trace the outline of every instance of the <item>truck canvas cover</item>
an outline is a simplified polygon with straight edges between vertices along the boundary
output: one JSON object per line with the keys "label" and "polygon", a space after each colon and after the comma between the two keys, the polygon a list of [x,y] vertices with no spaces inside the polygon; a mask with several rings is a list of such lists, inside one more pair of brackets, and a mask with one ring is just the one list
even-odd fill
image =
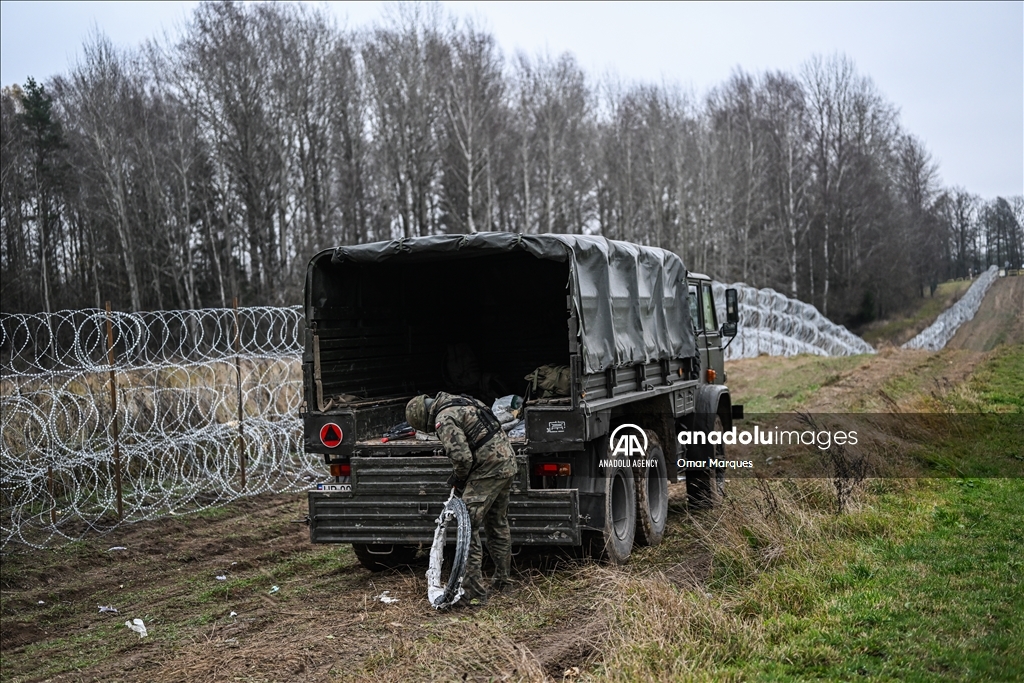
{"label": "truck canvas cover", "polygon": [[[681,259],[670,251],[584,235],[524,235],[512,233],[477,233],[469,235],[438,235],[340,247],[320,253],[311,261],[307,275],[307,297],[313,291],[318,268],[325,267],[324,260],[329,256],[333,267],[343,267],[347,263],[422,263],[432,261],[445,262],[509,252],[525,252],[539,259],[568,263],[573,302],[580,327],[584,372],[591,373],[669,358],[688,358],[695,354],[695,342],[687,302],[686,269]],[[319,303],[306,300],[307,314]]]}

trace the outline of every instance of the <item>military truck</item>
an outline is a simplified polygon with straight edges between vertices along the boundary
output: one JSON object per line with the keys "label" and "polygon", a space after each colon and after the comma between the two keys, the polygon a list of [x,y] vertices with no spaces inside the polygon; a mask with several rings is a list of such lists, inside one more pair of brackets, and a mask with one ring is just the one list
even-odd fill
{"label": "military truck", "polygon": [[[692,466],[724,455],[721,445],[680,446],[682,431],[711,432],[730,428],[743,409],[732,403],[723,366],[722,340],[735,335],[738,316],[735,290],[726,292],[727,321],[720,326],[708,277],[687,271],[680,257],[665,250],[591,236],[479,233],[470,235],[433,236],[334,248],[318,253],[309,263],[305,282],[304,429],[305,452],[322,456],[331,477],[308,493],[310,534],[313,543],[351,543],[361,564],[374,570],[405,564],[432,541],[435,522],[450,492],[445,483],[452,469],[438,441],[427,434],[392,440],[383,436],[404,420],[404,406],[412,396],[444,390],[486,400],[506,391],[526,398],[519,415],[525,426],[510,432],[519,467],[508,509],[513,546],[585,546],[610,563],[626,563],[635,544],[659,544],[667,522],[669,482],[684,480],[690,506],[713,506],[723,493],[722,470]],[[567,379],[563,392],[528,391],[526,377],[541,366],[555,366]]]}

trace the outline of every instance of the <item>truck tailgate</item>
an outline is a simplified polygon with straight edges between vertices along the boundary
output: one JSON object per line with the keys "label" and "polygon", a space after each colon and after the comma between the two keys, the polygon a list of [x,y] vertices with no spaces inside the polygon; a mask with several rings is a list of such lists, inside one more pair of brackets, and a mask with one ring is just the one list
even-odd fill
{"label": "truck tailgate", "polygon": [[[451,462],[444,456],[422,456],[418,457],[352,457],[351,491],[309,491],[311,541],[315,543],[346,543],[424,545],[432,543],[436,521],[449,494],[446,481],[451,472]],[[578,495],[575,489],[547,490],[530,490],[527,485],[525,456],[518,456],[520,466],[511,494],[508,513],[513,545],[580,545],[580,536]]]}

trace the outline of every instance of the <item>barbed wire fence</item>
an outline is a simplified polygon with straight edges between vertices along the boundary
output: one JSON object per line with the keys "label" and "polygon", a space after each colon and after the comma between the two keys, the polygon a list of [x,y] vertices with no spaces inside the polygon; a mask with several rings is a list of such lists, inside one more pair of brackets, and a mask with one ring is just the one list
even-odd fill
{"label": "barbed wire fence", "polygon": [[301,308],[237,308],[126,313],[98,309],[0,316],[0,490],[0,550],[19,545],[48,547],[114,528],[123,523],[193,512],[244,496],[305,490],[323,471],[303,450],[298,412],[301,399]]}

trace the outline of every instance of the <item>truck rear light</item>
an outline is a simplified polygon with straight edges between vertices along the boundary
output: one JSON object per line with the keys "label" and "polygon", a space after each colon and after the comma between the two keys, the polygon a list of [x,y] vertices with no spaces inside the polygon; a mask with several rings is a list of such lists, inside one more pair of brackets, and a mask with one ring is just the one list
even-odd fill
{"label": "truck rear light", "polygon": [[571,476],[571,465],[568,463],[540,463],[534,466],[534,476]]}
{"label": "truck rear light", "polygon": [[714,383],[717,375],[715,369],[708,369],[706,373],[708,383]]}
{"label": "truck rear light", "polygon": [[346,463],[344,464],[336,463],[330,465],[330,470],[331,476],[338,477],[347,477],[351,475],[351,465]]}

